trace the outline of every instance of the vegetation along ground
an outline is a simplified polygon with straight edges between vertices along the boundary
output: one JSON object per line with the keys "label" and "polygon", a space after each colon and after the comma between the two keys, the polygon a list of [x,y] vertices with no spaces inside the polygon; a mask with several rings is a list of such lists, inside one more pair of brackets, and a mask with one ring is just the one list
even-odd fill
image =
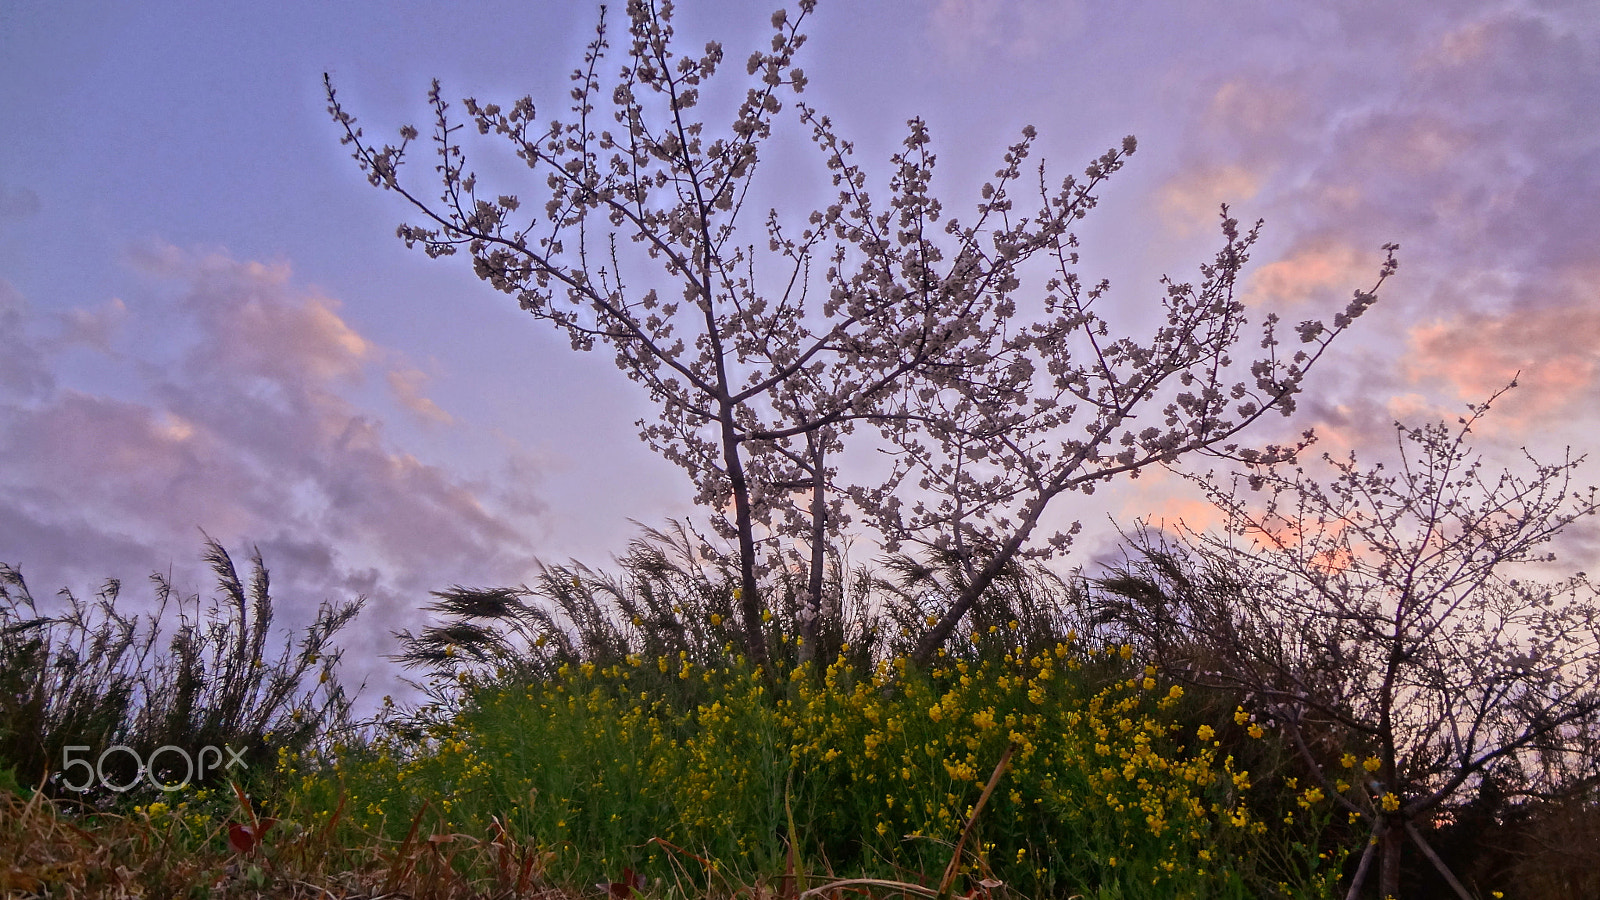
{"label": "vegetation along ground", "polygon": [[[1575,477],[1582,457],[1500,470],[1471,446],[1498,395],[1445,424],[1400,425],[1386,465],[1316,455],[1312,437],[1251,444],[1251,432],[1293,413],[1311,371],[1374,303],[1399,264],[1393,243],[1374,253],[1372,278],[1326,320],[1248,322],[1238,280],[1261,231],[1220,210],[1218,250],[1189,278],[1165,278],[1154,303],[1112,305],[1109,284],[1079,281],[1077,226],[1138,147],[1131,136],[1066,178],[1030,166],[1037,133],[1023,128],[965,218],[944,211],[928,123],[914,118],[882,174],[861,163],[830,117],[806,104],[799,58],[812,0],[771,16],[771,34],[728,81],[720,42],[683,52],[670,3],[633,0],[615,31],[602,20],[554,107],[428,96],[431,130],[400,126],[396,144],[371,139],[327,78],[332,123],[370,183],[409,204],[401,239],[435,258],[470,257],[473,273],[584,350],[603,349],[656,406],[640,437],[688,476],[706,520],[645,533],[612,568],[546,565],[531,586],[439,590],[427,625],[396,644],[426,698],[353,722],[336,639],[359,616],[361,601],[330,605],[279,646],[268,569],[258,554],[244,577],[223,545],[205,542],[218,591],[205,603],[156,578],[155,613],[131,614],[114,580],[95,599],[37,603],[15,563],[0,568],[0,888],[17,897],[436,897],[1061,898],[1600,897],[1600,604],[1586,574],[1557,572],[1550,547],[1600,503]],[[1057,520],[1065,499],[1158,468],[1193,480],[1224,521],[1215,531],[1133,526],[1120,565],[1068,576],[1050,560],[1071,553],[1081,526]],[[810,145],[820,185],[754,224],[741,219],[770,139]],[[467,163],[494,146],[533,176],[494,191]],[[435,155],[419,186],[408,156],[420,145]],[[853,540],[878,554],[864,567],[846,561]]]}

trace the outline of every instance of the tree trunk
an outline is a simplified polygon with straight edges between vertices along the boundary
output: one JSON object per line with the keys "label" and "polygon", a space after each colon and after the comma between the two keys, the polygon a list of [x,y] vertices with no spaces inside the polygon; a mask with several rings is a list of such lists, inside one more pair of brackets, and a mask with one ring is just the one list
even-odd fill
{"label": "tree trunk", "polygon": [[1380,851],[1379,896],[1385,900],[1399,897],[1401,855],[1405,834],[1403,823],[1391,821],[1380,838]]}
{"label": "tree trunk", "polygon": [[740,556],[739,606],[744,625],[746,652],[751,664],[764,672],[770,668],[761,614],[764,610],[755,574],[756,560],[749,490],[739,453],[739,443],[730,408],[724,408],[721,419],[724,459],[735,508],[735,524]]}
{"label": "tree trunk", "polygon": [[813,477],[811,507],[811,541],[809,570],[800,631],[801,643],[797,659],[802,663],[815,659],[821,627],[822,594],[824,578],[827,527],[826,486],[823,451],[816,435],[808,435],[808,440],[812,445],[811,460]]}
{"label": "tree trunk", "polygon": [[1016,556],[1033,531],[1044,509],[1055,494],[1060,492],[1058,488],[1043,492],[1028,506],[1017,528],[1009,538],[997,548],[981,569],[964,587],[956,602],[943,615],[932,629],[922,637],[912,656],[912,664],[925,669],[936,656],[938,650],[949,640],[961,618],[971,609]]}

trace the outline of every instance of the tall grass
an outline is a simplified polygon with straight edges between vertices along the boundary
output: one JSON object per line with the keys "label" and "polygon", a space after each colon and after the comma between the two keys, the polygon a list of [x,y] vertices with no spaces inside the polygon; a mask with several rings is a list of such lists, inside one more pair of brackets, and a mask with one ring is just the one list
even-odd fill
{"label": "tall grass", "polygon": [[[204,557],[217,579],[217,595],[207,604],[177,595],[167,579],[155,574],[155,611],[143,616],[119,611],[120,583],[108,580],[91,602],[61,591],[63,611],[53,616],[41,612],[18,568],[0,563],[0,770],[7,770],[15,784],[102,807],[124,795],[117,788],[143,782],[143,789],[126,794],[129,800],[150,799],[153,782],[216,787],[223,779],[270,773],[281,751],[303,753],[350,726],[350,700],[335,674],[340,654],[332,639],[357,616],[364,600],[323,605],[312,623],[272,654],[270,578],[258,551],[252,556],[249,580],[242,579],[226,549],[207,536]],[[91,779],[81,772],[62,778],[68,759],[84,759],[96,769]],[[192,761],[207,747],[213,747],[207,770],[188,773],[183,753]],[[155,755],[154,771],[139,771]],[[183,751],[154,754],[165,746]],[[173,617],[177,628],[163,630]]]}
{"label": "tall grass", "polygon": [[[416,634],[399,631],[400,652],[393,658],[408,669],[421,672],[421,685],[434,704],[417,712],[447,719],[462,695],[460,683],[509,678],[540,682],[557,679],[562,668],[588,663],[604,668],[628,658],[680,658],[700,666],[722,666],[739,661],[741,640],[735,607],[738,570],[732,556],[680,521],[663,530],[645,528],[611,573],[577,563],[544,566],[532,586],[488,588],[455,587],[436,593],[428,610],[439,621]],[[882,569],[847,569],[836,561],[823,581],[822,616],[811,658],[846,661],[856,670],[869,671],[881,660],[907,655],[962,588],[961,566],[952,556],[935,554],[924,560],[900,554],[884,560]],[[1054,646],[1065,634],[1089,631],[1081,585],[1062,579],[1042,566],[1008,565],[967,619],[985,648],[1036,651]],[[764,628],[769,657],[791,671],[802,661],[797,627],[807,580],[803,561],[779,554],[762,567],[767,583],[762,597],[772,610]],[[964,644],[951,652],[970,655],[977,646]]]}

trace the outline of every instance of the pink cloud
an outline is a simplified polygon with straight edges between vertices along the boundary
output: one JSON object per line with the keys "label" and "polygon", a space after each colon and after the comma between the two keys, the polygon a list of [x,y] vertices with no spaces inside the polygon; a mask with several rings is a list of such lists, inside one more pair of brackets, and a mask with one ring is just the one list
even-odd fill
{"label": "pink cloud", "polygon": [[428,379],[428,375],[417,368],[398,368],[389,370],[386,377],[388,385],[399,402],[423,420],[449,425],[454,419],[435,402],[422,394],[422,388]]}
{"label": "pink cloud", "polygon": [[[157,534],[166,539],[190,539],[197,524],[232,536],[251,518],[239,501],[252,490],[249,470],[233,461],[216,435],[199,431],[181,416],[141,404],[65,390],[41,406],[7,411],[0,443],[0,458],[7,459],[7,487],[47,517],[63,512],[88,513],[119,529]],[[186,522],[167,514],[180,511]]]}
{"label": "pink cloud", "polygon": [[1372,116],[1350,138],[1349,154],[1362,159],[1381,160],[1386,171],[1402,177],[1415,177],[1448,170],[1454,167],[1474,146],[1474,137],[1441,115],[1430,115],[1410,111]]}
{"label": "pink cloud", "polygon": [[223,253],[195,254],[163,246],[140,256],[146,270],[169,279],[182,279],[189,288],[179,304],[205,331],[208,341],[192,349],[185,363],[197,372],[246,374],[288,385],[303,385],[310,390],[335,379],[360,380],[364,365],[375,358],[375,348],[338,315],[339,301],[292,285],[289,265],[237,261]]}
{"label": "pink cloud", "polygon": [[1590,407],[1600,386],[1600,308],[1594,304],[1592,291],[1586,302],[1532,309],[1515,309],[1498,312],[1470,312],[1417,325],[1408,332],[1409,352],[1404,363],[1405,376],[1414,383],[1442,382],[1460,397],[1477,403],[1516,377],[1520,387],[1506,414],[1521,422],[1567,410]]}
{"label": "pink cloud", "polygon": [[1472,21],[1447,31],[1434,46],[1423,53],[1418,60],[1419,68],[1452,68],[1481,62],[1491,53],[1494,40],[1494,27],[1488,21]]}
{"label": "pink cloud", "polygon": [[1223,524],[1224,516],[1204,495],[1199,488],[1178,475],[1162,469],[1144,471],[1139,478],[1119,486],[1117,494],[1120,502],[1116,517],[1118,521],[1127,522],[1139,519],[1165,531],[1176,531],[1180,525],[1199,533]]}
{"label": "pink cloud", "polygon": [[1335,237],[1329,236],[1307,242],[1284,257],[1255,269],[1247,281],[1246,302],[1261,305],[1278,306],[1299,304],[1312,299],[1348,299],[1354,290],[1368,288],[1374,279],[1380,259],[1373,254],[1360,252],[1353,246]]}

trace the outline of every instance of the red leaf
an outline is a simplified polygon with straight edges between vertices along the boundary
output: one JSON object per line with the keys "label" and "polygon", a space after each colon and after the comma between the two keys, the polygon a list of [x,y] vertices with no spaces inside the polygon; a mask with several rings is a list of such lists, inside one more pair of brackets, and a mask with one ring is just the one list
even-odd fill
{"label": "red leaf", "polygon": [[230,822],[228,826],[229,843],[234,852],[242,855],[250,853],[259,842],[259,838],[250,826]]}
{"label": "red leaf", "polygon": [[277,820],[269,817],[260,819],[258,826],[253,826],[235,823],[229,823],[228,828],[230,846],[237,854],[247,854],[256,848]]}

